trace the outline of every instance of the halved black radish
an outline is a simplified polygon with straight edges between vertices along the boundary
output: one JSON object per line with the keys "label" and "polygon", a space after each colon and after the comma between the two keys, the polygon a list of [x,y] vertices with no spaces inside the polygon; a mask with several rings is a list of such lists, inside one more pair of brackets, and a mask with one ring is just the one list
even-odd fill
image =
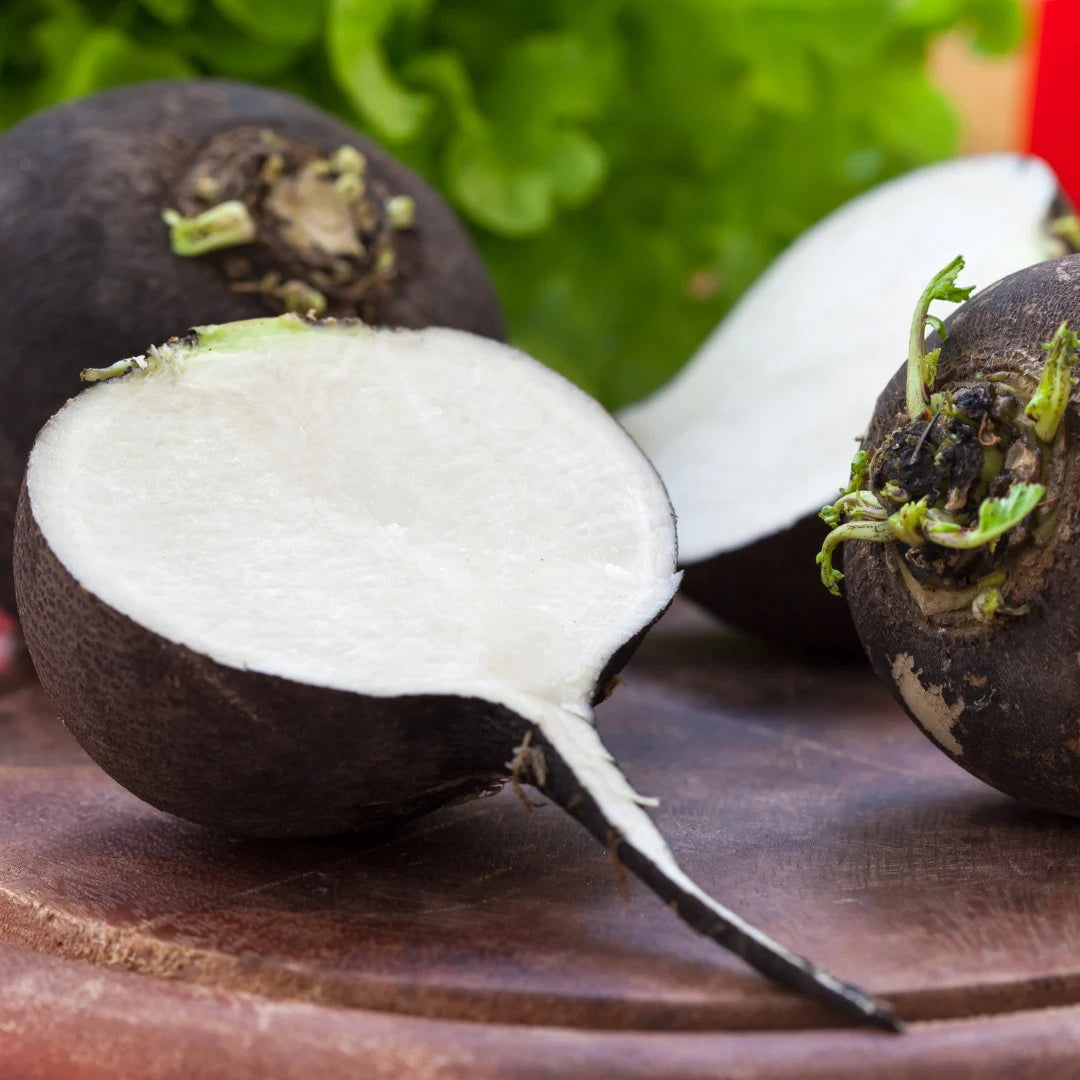
{"label": "halved black radish", "polygon": [[44,428],[31,454],[18,517],[15,576],[27,643],[44,686],[67,724],[96,761],[134,793],[164,810],[229,832],[266,837],[307,836],[360,828],[433,809],[514,777],[538,787],[581,822],[690,924],[776,980],[868,1022],[896,1027],[889,1010],[780,947],[713,900],[686,877],[597,734],[591,710],[646,629],[666,608],[678,586],[674,521],[664,489],[647,459],[598,403],[548,369],[506,346],[455,330],[378,331],[360,324],[317,324],[287,316],[200,329],[191,336],[89,376],[102,381],[69,402]]}

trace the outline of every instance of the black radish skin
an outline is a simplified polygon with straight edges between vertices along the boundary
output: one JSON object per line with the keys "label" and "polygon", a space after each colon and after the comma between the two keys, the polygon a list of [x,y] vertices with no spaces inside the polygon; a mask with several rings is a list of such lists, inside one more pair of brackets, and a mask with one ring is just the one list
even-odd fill
{"label": "black radish skin", "polygon": [[[441,197],[408,168],[337,119],[298,98],[278,91],[218,79],[154,82],[115,89],[38,113],[0,137],[0,275],[5,293],[0,314],[0,546],[0,607],[14,610],[10,547],[16,496],[27,455],[38,429],[79,387],[79,370],[108,364],[196,325],[257,317],[290,307],[307,310],[323,291],[320,314],[361,317],[368,323],[416,328],[442,324],[503,340],[504,325],[494,290],[471,240]],[[296,191],[287,187],[271,202],[268,193],[276,174],[318,159],[330,161],[343,145],[363,154],[364,213],[371,216],[362,256],[329,256],[280,216],[295,211]],[[174,253],[164,211],[191,216],[223,199],[249,200],[259,239],[190,257]],[[385,205],[406,210],[394,228]],[[343,247],[339,233],[325,242],[336,251]],[[303,250],[290,250],[290,235]]]}
{"label": "black radish skin", "polygon": [[[1076,447],[1080,432],[1080,412],[1073,392],[1051,445],[1044,448],[1040,479],[1046,490],[1042,503],[1021,528],[1007,535],[993,554],[1003,610],[975,618],[971,591],[921,586],[901,570],[905,551],[899,543],[848,542],[844,554],[844,590],[869,659],[896,699],[929,738],[970,773],[1011,796],[1047,810],[1080,816],[1080,516],[1080,465]],[[1021,409],[1034,391],[1048,353],[1044,348],[1063,324],[1080,328],[1080,255],[1036,265],[1003,279],[958,308],[947,321],[934,390],[953,391],[964,385],[1011,387],[1019,392]],[[864,447],[872,451],[896,428],[905,411],[905,373],[902,368],[879,397]],[[941,343],[932,335],[928,347]]]}

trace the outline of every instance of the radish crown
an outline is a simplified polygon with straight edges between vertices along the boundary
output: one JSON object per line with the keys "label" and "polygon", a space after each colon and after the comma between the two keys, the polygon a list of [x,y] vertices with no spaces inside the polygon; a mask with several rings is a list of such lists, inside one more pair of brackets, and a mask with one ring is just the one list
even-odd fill
{"label": "radish crown", "polygon": [[402,271],[400,235],[418,227],[417,205],[412,195],[395,192],[369,174],[366,156],[348,143],[325,155],[267,129],[239,129],[223,132],[208,142],[172,197],[179,207],[162,211],[173,253],[187,258],[227,251],[220,262],[234,292],[257,295],[271,309],[285,312],[344,315],[365,314],[360,308]]}
{"label": "radish crown", "polygon": [[1015,400],[1024,396],[1017,387],[996,376],[935,393],[940,347],[926,351],[925,331],[930,326],[944,342],[947,327],[928,311],[933,300],[967,301],[974,288],[955,285],[965,260],[959,255],[934,276],[918,300],[911,325],[906,384],[907,424],[890,434],[872,453],[861,449],[853,459],[850,482],[834,503],[822,509],[820,516],[831,528],[817,557],[823,584],[836,596],[843,575],[831,565],[836,548],[847,539],[902,544],[907,565],[932,587],[953,588],[970,600],[974,588],[971,615],[984,622],[998,615],[1021,615],[1027,607],[1008,605],[1001,590],[1008,577],[997,567],[1010,544],[1021,546],[1028,537],[1023,527],[1048,494],[1044,467],[1076,381],[1070,370],[1079,357],[1080,339],[1064,322],[1042,348],[1048,353],[1037,387],[1019,416]]}

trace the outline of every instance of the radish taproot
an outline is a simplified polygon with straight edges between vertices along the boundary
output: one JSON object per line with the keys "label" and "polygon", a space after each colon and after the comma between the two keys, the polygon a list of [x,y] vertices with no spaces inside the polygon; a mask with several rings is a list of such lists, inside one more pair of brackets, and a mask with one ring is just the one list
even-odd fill
{"label": "radish taproot", "polygon": [[[1080,475],[1075,444],[1080,428],[1072,371],[1080,345],[1080,255],[1026,268],[985,289],[942,322],[927,315],[932,299],[961,300],[968,291],[955,285],[963,262],[958,258],[937,275],[919,300],[911,328],[909,359],[880,395],[846,492],[822,514],[832,527],[819,558],[823,582],[835,593],[841,576],[857,629],[873,665],[904,709],[937,745],[977,777],[1010,795],[1046,809],[1080,815],[1080,727],[1073,692],[1080,669],[1080,624],[1070,590],[1080,568]],[[831,551],[846,540],[843,576],[830,567]],[[924,343],[926,321],[937,329]]]}
{"label": "radish taproot", "polygon": [[11,607],[10,548],[15,499],[31,443],[44,421],[79,389],[79,368],[103,366],[196,325],[244,319],[289,309],[363,318],[370,323],[412,327],[447,325],[502,339],[504,327],[494,290],[467,234],[442,199],[411,171],[337,119],[289,94],[227,81],[198,79],[125,86],[33,115],[0,138],[0,273],[6,293],[0,316],[0,564],[0,607]]}
{"label": "radish taproot", "polygon": [[1051,169],[1038,159],[1002,154],[959,159],[917,170],[856,197],[801,237],[771,265],[676,378],[650,398],[621,412],[620,419],[659,469],[678,515],[680,560],[685,572],[683,591],[732,624],[778,642],[835,659],[857,655],[860,647],[846,607],[832,602],[803,571],[822,541],[817,512],[847,466],[878,392],[895,367],[908,322],[910,300],[922,286],[927,268],[964,249],[979,280],[988,281],[1078,246],[1077,230]]}
{"label": "radish taproot", "polygon": [[710,898],[686,877],[596,733],[592,709],[645,631],[663,613],[678,586],[674,521],[664,488],[646,458],[603,408],[560,376],[507,346],[454,330],[378,331],[359,324],[319,324],[285,316],[196,330],[190,337],[86,376],[100,382],[70,401],[44,428],[30,455],[16,532],[16,581],[26,640],[43,685],[69,728],[95,760],[135,794],[166,811],[232,833],[269,837],[311,836],[364,827],[425,812],[485,791],[509,777],[535,785],[582,823],[687,922],[779,982],[881,1027],[897,1027],[889,1010],[778,946]]}

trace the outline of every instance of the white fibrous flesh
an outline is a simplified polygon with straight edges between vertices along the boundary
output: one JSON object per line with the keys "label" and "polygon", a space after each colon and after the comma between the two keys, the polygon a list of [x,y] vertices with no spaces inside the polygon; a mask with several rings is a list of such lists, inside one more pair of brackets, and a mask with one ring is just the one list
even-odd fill
{"label": "white fibrous flesh", "polygon": [[1035,158],[1000,153],[961,159],[917,170],[878,187],[844,205],[796,241],[769,268],[672,382],[619,417],[661,473],[677,514],[680,560],[689,565],[781,530],[835,498],[882,388],[904,361],[914,303],[936,270],[960,253],[967,263],[960,283],[984,288],[1007,274],[1050,257],[1052,244],[1045,225],[1059,186],[1048,165]]}

